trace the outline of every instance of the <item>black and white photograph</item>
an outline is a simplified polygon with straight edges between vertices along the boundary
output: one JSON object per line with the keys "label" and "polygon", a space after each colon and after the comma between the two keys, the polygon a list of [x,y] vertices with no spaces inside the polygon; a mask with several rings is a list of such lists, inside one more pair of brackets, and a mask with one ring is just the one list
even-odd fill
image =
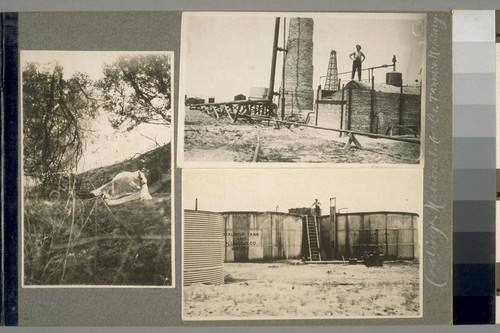
{"label": "black and white photograph", "polygon": [[253,166],[257,164],[292,163],[296,165],[311,163],[417,165],[422,162],[421,155],[424,106],[421,87],[425,84],[426,14],[406,13],[243,13],[183,13],[182,29],[180,95],[184,100],[179,109],[178,156],[179,165],[184,167]]}
{"label": "black and white photograph", "polygon": [[417,318],[422,316],[422,256],[423,170],[416,168],[360,168],[312,169],[308,168],[222,169],[194,169],[183,169],[183,320],[343,319],[348,318]]}
{"label": "black and white photograph", "polygon": [[24,287],[123,287],[174,287],[174,272],[172,200],[172,169],[173,52],[37,51],[21,51],[20,98],[21,153],[22,261],[22,283]]}

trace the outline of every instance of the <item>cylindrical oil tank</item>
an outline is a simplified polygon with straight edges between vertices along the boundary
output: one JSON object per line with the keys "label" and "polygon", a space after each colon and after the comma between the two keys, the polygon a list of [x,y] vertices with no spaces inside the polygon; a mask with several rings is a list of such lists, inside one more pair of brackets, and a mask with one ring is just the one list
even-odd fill
{"label": "cylindrical oil tank", "polygon": [[418,228],[418,214],[407,212],[391,212],[385,211],[381,212],[370,212],[337,214],[335,224],[328,215],[320,219],[322,247],[325,250],[337,259],[353,257],[361,258],[365,251],[377,251],[381,252],[389,259],[419,259]]}
{"label": "cylindrical oil tank", "polygon": [[225,224],[225,262],[242,262],[281,259],[296,259],[301,258],[302,252],[302,216],[293,214],[274,212],[245,212],[223,212]]}
{"label": "cylindrical oil tank", "polygon": [[224,281],[223,267],[224,259],[224,222],[222,214],[210,212],[193,210],[184,210],[184,225],[183,274],[183,285],[189,285],[194,283],[215,284],[222,284]]}
{"label": "cylindrical oil tank", "polygon": [[403,82],[402,81],[402,73],[393,71],[394,72],[390,72],[386,73],[386,84],[395,86],[400,87],[402,87]]}

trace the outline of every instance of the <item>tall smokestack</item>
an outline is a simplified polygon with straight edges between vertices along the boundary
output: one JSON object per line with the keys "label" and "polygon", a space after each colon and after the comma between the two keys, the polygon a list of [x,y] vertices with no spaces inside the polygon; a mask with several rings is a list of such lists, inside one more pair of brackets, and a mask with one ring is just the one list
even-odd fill
{"label": "tall smokestack", "polygon": [[287,43],[287,52],[285,64],[285,74],[286,106],[287,112],[296,112],[304,110],[313,111],[313,101],[314,97],[313,82],[313,34],[314,22],[312,18],[290,18],[289,35]]}

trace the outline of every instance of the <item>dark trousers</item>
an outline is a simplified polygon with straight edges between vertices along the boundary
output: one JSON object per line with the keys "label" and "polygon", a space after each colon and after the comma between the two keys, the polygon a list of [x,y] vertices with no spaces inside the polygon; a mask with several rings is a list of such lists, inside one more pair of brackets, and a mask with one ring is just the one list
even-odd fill
{"label": "dark trousers", "polygon": [[351,80],[353,80],[355,75],[356,69],[358,72],[358,80],[361,81],[362,62],[361,60],[360,60],[354,60],[353,63],[352,67],[352,71]]}

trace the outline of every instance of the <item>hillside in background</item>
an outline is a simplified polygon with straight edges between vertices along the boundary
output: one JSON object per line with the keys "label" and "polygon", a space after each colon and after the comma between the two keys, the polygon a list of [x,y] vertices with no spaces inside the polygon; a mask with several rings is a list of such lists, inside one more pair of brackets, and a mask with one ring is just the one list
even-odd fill
{"label": "hillside in background", "polygon": [[[55,184],[50,196],[40,195],[44,192],[25,192],[24,203],[24,247],[23,251],[24,281],[25,285],[127,285],[158,286],[171,285],[172,270],[171,236],[172,232],[170,175],[171,161],[171,146],[169,144],[116,164],[92,170],[76,175],[76,184],[62,187]],[[148,182],[152,200],[136,200],[116,206],[108,206],[101,197],[88,197],[89,191],[111,181],[116,174],[125,171],[135,171],[143,167],[150,170]]]}
{"label": "hillside in background", "polygon": [[148,178],[148,184],[150,193],[161,192],[165,192],[170,193],[171,149],[171,144],[169,143],[163,146],[142,154],[137,154],[133,158],[111,165],[90,170],[77,175],[77,192],[80,193],[88,192],[112,180],[114,176],[121,172],[127,171],[131,172],[139,170],[144,167],[150,171]]}

